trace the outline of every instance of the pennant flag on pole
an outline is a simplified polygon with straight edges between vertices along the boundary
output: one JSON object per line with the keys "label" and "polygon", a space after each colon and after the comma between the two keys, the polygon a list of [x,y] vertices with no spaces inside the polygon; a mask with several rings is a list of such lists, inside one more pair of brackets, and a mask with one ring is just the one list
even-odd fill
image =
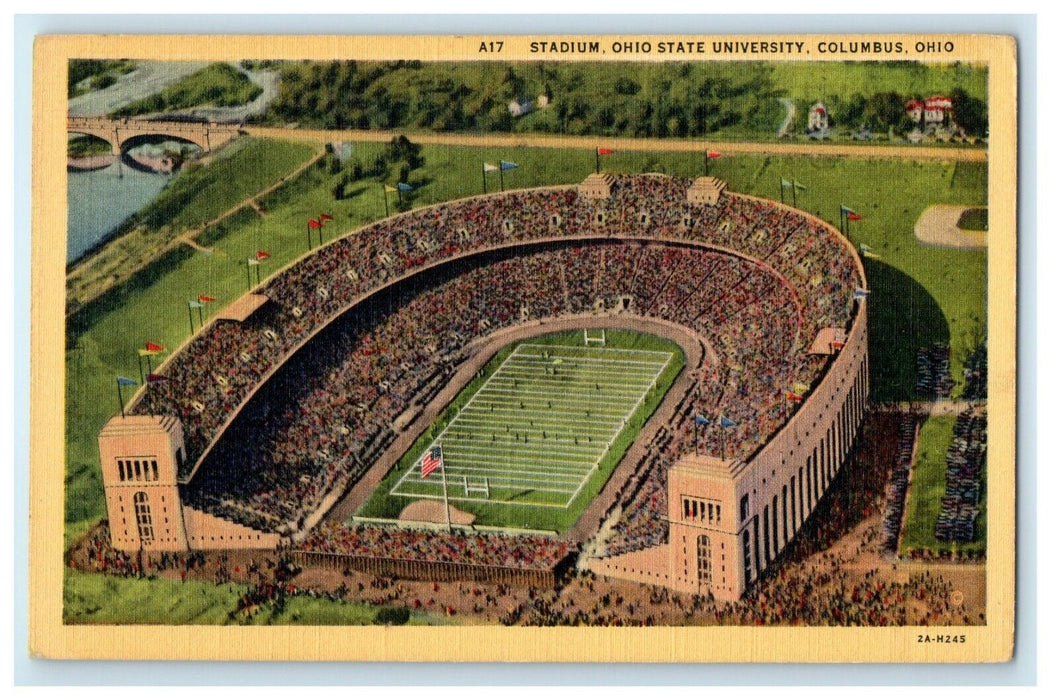
{"label": "pennant flag on pole", "polygon": [[319,215],[319,222],[333,221],[334,217],[328,214],[323,214]]}
{"label": "pennant flag on pole", "polygon": [[488,163],[483,163],[483,172],[490,172],[497,171],[500,169],[499,166]]}
{"label": "pennant flag on pole", "polygon": [[804,397],[800,394],[795,392],[787,392],[786,395],[787,400],[792,401],[802,401]]}
{"label": "pennant flag on pole", "polygon": [[501,160],[499,166],[501,171],[506,171],[516,169],[519,167],[518,164]]}
{"label": "pennant flag on pole", "polygon": [[203,307],[203,303],[199,301],[191,300],[189,300],[188,303],[189,308],[201,308]]}
{"label": "pennant flag on pole", "polygon": [[314,229],[318,229],[322,227],[322,225],[317,219],[311,219],[307,222],[309,227]]}
{"label": "pennant flag on pole", "polygon": [[870,247],[865,244],[860,244],[860,250],[862,254],[865,258],[876,259],[881,259],[881,256],[874,252]]}
{"label": "pennant flag on pole", "polygon": [[251,257],[247,259],[247,265],[250,266],[259,265],[260,261],[255,257]]}
{"label": "pennant flag on pole", "polygon": [[199,295],[198,301],[203,304],[215,302],[215,298],[207,295]]}
{"label": "pennant flag on pole", "polygon": [[793,386],[793,391],[803,396],[803,395],[807,394],[810,388],[806,385],[802,383],[795,383]]}
{"label": "pennant flag on pole", "polygon": [[385,183],[384,187],[384,191],[387,192],[398,192],[397,188],[391,186]]}
{"label": "pennant flag on pole", "polygon": [[259,261],[267,259],[271,257],[271,255],[268,251],[260,250],[256,254],[256,259]]}
{"label": "pennant flag on pole", "polygon": [[845,216],[851,221],[862,220],[863,217],[845,205],[841,205],[841,213]]}
{"label": "pennant flag on pole", "polygon": [[601,156],[610,155],[614,155],[614,150],[608,148],[598,147],[597,150],[597,155]]}
{"label": "pennant flag on pole", "polygon": [[153,373],[149,373],[146,378],[147,384],[157,384],[168,380],[168,378],[163,375]]}
{"label": "pennant flag on pole", "polygon": [[415,189],[414,187],[407,183],[399,182],[397,185],[397,189],[402,192],[409,192]]}
{"label": "pennant flag on pole", "polygon": [[710,425],[710,421],[702,414],[695,414],[695,423],[700,426],[706,426]]}
{"label": "pennant flag on pole", "polygon": [[440,446],[434,446],[424,456],[421,463],[421,478],[425,479],[443,464],[443,454]]}
{"label": "pennant flag on pole", "polygon": [[853,299],[866,299],[869,294],[869,290],[860,288],[856,288],[853,292]]}
{"label": "pennant flag on pole", "polygon": [[719,152],[714,151],[710,151],[708,152],[707,153],[707,158],[710,159],[717,159],[721,157],[721,153]]}
{"label": "pennant flag on pole", "polygon": [[794,187],[793,183],[789,181],[784,178],[781,178],[781,187],[784,189],[788,189]]}
{"label": "pennant flag on pole", "polygon": [[720,425],[725,428],[735,427],[737,424],[733,421],[724,416],[720,416]]}
{"label": "pennant flag on pole", "polygon": [[121,376],[117,376],[117,382],[119,386],[137,386],[139,383],[135,380]]}

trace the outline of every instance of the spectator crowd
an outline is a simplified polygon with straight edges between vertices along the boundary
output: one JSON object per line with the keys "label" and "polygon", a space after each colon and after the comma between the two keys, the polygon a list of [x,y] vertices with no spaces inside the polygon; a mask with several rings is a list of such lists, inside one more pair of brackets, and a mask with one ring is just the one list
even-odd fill
{"label": "spectator crowd", "polygon": [[[627,312],[667,320],[692,329],[711,345],[720,364],[703,372],[697,392],[686,402],[679,421],[640,466],[640,490],[627,494],[629,514],[664,511],[664,468],[697,440],[699,449],[740,459],[747,459],[787,420],[786,394],[795,383],[812,386],[826,366],[825,359],[805,352],[817,333],[827,327],[846,329],[851,321],[853,287],[860,285],[852,253],[822,225],[754,198],[725,194],[716,207],[687,203],[689,180],[657,176],[618,177],[609,200],[584,199],[572,188],[533,190],[464,200],[387,219],[328,245],[269,280],[261,291],[271,300],[243,322],[213,321],[164,367],[170,381],[148,386],[133,413],[176,415],[183,423],[188,455],[185,477],[255,387],[276,372],[228,428],[233,439],[219,439],[183,494],[189,504],[251,528],[288,534],[298,532],[327,495],[358,480],[396,436],[392,423],[402,414],[429,401],[468,356],[468,343],[502,328],[529,321],[583,314]],[[659,536],[644,520],[621,525],[626,548]],[[685,419],[698,413],[734,421],[732,428],[690,432]]]}

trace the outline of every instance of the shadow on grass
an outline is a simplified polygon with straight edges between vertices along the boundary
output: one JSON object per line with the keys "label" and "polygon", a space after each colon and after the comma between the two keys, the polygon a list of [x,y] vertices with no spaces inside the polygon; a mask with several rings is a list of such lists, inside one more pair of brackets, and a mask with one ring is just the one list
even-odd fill
{"label": "shadow on grass", "polygon": [[903,272],[881,261],[866,260],[866,271],[871,291],[868,309],[872,399],[878,401],[907,400],[915,397],[916,354],[918,349],[935,343],[950,344],[950,328],[941,308],[933,297],[921,284]]}
{"label": "shadow on grass", "polygon": [[82,333],[93,327],[104,315],[124,306],[130,298],[134,298],[158,282],[167,273],[195,254],[191,248],[182,245],[170,250],[141,269],[128,279],[70,314],[66,323],[67,347],[73,347]]}

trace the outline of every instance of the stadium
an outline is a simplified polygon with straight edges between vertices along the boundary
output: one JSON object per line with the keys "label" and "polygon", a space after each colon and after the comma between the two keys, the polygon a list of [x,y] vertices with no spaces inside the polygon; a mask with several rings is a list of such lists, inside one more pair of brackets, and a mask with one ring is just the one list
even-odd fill
{"label": "stadium", "polygon": [[[868,393],[866,282],[863,266],[849,242],[834,227],[788,206],[730,191],[716,178],[592,175],[579,185],[515,191],[448,202],[384,219],[323,245],[276,273],[219,313],[156,370],[166,381],[148,382],[100,432],[99,445],[112,546],[126,552],[284,548],[303,563],[425,579],[476,579],[543,585],[572,565],[604,575],[736,600],[782,552],[811,514],[843,464],[861,423]],[[424,476],[422,456],[443,446],[444,468]]]}

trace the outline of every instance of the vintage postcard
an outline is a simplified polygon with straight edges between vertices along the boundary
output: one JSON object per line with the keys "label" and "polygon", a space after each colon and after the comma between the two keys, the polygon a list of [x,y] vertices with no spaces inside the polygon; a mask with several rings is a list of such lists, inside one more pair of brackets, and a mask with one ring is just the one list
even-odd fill
{"label": "vintage postcard", "polygon": [[52,658],[345,660],[997,662],[1013,655],[1015,529],[1016,43],[1008,36],[937,35],[619,36],[47,36],[36,39],[34,65],[30,652]]}

